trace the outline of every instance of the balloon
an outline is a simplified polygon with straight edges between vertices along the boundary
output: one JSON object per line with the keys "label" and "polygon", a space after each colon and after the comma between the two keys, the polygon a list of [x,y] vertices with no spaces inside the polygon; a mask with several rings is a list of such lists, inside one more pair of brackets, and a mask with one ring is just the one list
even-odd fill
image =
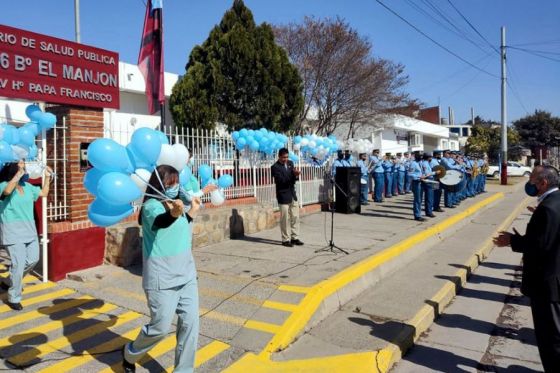
{"label": "balloon", "polygon": [[250,149],[253,151],[258,151],[259,149],[259,144],[258,142],[254,140],[254,141],[250,143]]}
{"label": "balloon", "polygon": [[167,144],[169,144],[169,140],[167,136],[162,132],[157,130],[154,130],[160,141],[162,145]]}
{"label": "balloon", "polygon": [[48,130],[54,128],[54,127],[56,123],[56,117],[54,114],[50,113],[41,113],[38,118],[37,121],[41,128],[42,129]]}
{"label": "balloon", "polygon": [[189,153],[186,147],[182,144],[177,143],[173,145],[172,145],[175,155],[175,162],[173,166],[177,169],[178,172],[180,172],[185,168],[187,161],[189,157]]}
{"label": "balloon", "polygon": [[26,145],[20,144],[16,144],[18,145],[11,145],[13,152],[15,155],[16,159],[24,159],[28,158],[29,154],[29,147]]}
{"label": "balloon", "polygon": [[134,171],[136,172],[131,175],[132,182],[133,181],[143,194],[144,193],[145,193],[147,188],[147,184],[149,181],[151,176],[151,172],[150,171],[146,169],[139,168]]}
{"label": "balloon", "polygon": [[184,167],[182,171],[179,174],[179,181],[180,185],[184,185],[189,182],[190,179],[192,175],[192,172],[190,168],[188,167]]}
{"label": "balloon", "polygon": [[302,137],[298,135],[299,136],[295,136],[294,138],[294,142],[295,144],[299,144],[301,142],[302,138]]}
{"label": "balloon", "polygon": [[97,188],[100,178],[106,174],[106,173],[100,170],[95,168],[91,168],[85,173],[83,181],[84,186],[87,191],[91,194],[95,196],[97,196]]}
{"label": "balloon", "polygon": [[20,140],[20,143],[24,145],[30,146],[35,144],[35,135],[31,129],[28,127],[24,126],[19,128],[18,129],[19,136]]}
{"label": "balloon", "polygon": [[38,149],[36,145],[33,145],[29,146],[29,153],[27,158],[30,159],[35,159],[37,157],[38,153]]}
{"label": "balloon", "polygon": [[27,106],[25,111],[27,116],[33,121],[37,121],[40,115],[43,113],[39,106],[37,105],[32,104]]}
{"label": "balloon", "polygon": [[161,146],[161,150],[159,156],[157,160],[157,165],[168,165],[174,167],[174,164],[176,160],[175,155],[174,149],[171,145],[165,144]]}
{"label": "balloon", "polygon": [[223,189],[227,188],[233,185],[233,178],[231,175],[227,174],[224,174],[220,176],[218,180],[218,186]]}
{"label": "balloon", "polygon": [[162,146],[162,144],[158,134],[152,129],[144,127],[145,128],[140,128],[134,131],[131,138],[130,146],[135,156],[139,158],[147,164],[154,164],[158,159]]}
{"label": "balloon", "polygon": [[237,148],[241,149],[244,148],[247,142],[246,142],[245,138],[241,137],[239,138],[238,139],[236,143],[237,147]]}
{"label": "balloon", "polygon": [[205,179],[201,180],[201,187],[203,188],[208,185],[210,184],[215,185],[217,185],[218,182],[213,178],[208,178],[210,179]]}
{"label": "balloon", "polygon": [[32,132],[34,136],[36,136],[38,135],[40,131],[39,132],[39,127],[37,123],[35,122],[28,122],[22,127],[27,128]]}
{"label": "balloon", "polygon": [[129,216],[133,213],[133,208],[130,204],[116,205],[109,204],[99,199],[95,199],[88,207],[88,218],[96,225],[103,227],[107,227],[117,223],[123,219]]}
{"label": "balloon", "polygon": [[240,137],[246,137],[248,135],[248,131],[247,129],[243,129],[241,130],[240,131]]}
{"label": "balloon", "polygon": [[232,136],[233,140],[237,140],[240,136],[240,133],[238,131],[234,131],[232,134]]}
{"label": "balloon", "polygon": [[209,165],[205,164],[203,164],[199,166],[198,170],[198,174],[202,181],[203,180],[207,180],[211,178],[213,173],[212,169]]}
{"label": "balloon", "polygon": [[303,138],[300,143],[301,143],[301,146],[305,146],[304,147],[308,145],[309,144],[309,140],[307,138]]}
{"label": "balloon", "polygon": [[34,162],[30,163],[26,162],[25,168],[31,179],[36,179],[41,177],[43,172],[43,169],[39,163]]}
{"label": "balloon", "polygon": [[1,142],[0,140],[0,161],[4,163],[13,161],[15,160],[15,156],[13,151],[11,147],[7,142],[2,140]]}
{"label": "balloon", "polygon": [[97,196],[107,203],[118,205],[122,205],[127,204],[141,197],[142,193],[140,190],[127,174],[117,172],[110,172],[100,177],[97,187]]}
{"label": "balloon", "polygon": [[133,172],[134,168],[125,147],[117,143],[113,139],[98,138],[89,145],[87,153],[89,162],[95,167],[104,172],[122,172],[129,173]]}
{"label": "balloon", "polygon": [[293,145],[293,149],[297,151],[299,151],[301,146],[301,144],[297,143]]}
{"label": "balloon", "polygon": [[215,190],[211,192],[210,200],[213,206],[218,206],[222,205],[225,201],[225,197],[222,190],[218,189]]}

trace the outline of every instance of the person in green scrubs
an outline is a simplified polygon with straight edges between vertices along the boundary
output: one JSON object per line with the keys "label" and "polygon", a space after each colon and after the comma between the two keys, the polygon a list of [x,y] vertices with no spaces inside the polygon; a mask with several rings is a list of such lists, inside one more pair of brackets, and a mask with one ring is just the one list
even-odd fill
{"label": "person in green scrubs", "polygon": [[[136,339],[123,348],[123,368],[125,372],[134,372],[136,362],[141,358],[170,332],[174,315],[178,316],[176,335],[177,341],[174,372],[193,372],[199,330],[198,293],[196,270],[192,252],[192,221],[200,209],[200,202],[198,198],[193,198],[188,212],[184,213],[184,205],[179,196],[179,175],[176,169],[167,165],[160,165],[155,169],[150,178],[148,188],[150,196],[146,195],[139,216],[139,223],[142,227],[143,241],[143,267],[142,282],[150,311],[150,322],[144,326]],[[162,198],[155,198],[156,194]]]}
{"label": "person in green scrubs", "polygon": [[6,163],[0,171],[0,241],[2,246],[7,249],[10,257],[10,275],[8,283],[1,282],[0,287],[8,292],[7,305],[11,308],[18,311],[23,309],[21,302],[22,297],[23,277],[31,271],[39,260],[39,245],[33,210],[34,203],[40,197],[46,197],[49,192],[50,179],[52,172],[50,168],[46,168],[42,188],[27,183],[29,176],[26,172],[24,159],[18,162]]}

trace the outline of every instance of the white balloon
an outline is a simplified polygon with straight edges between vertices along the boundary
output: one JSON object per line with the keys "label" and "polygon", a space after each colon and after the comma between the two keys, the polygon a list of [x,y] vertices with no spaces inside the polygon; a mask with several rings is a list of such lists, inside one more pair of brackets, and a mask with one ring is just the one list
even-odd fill
{"label": "white balloon", "polygon": [[294,150],[299,151],[301,146],[301,144],[294,144],[293,147]]}
{"label": "white balloon", "polygon": [[300,143],[302,147],[303,146],[307,146],[309,144],[309,140],[305,138],[303,138]]}
{"label": "white balloon", "polygon": [[15,154],[18,158],[19,159],[24,159],[28,157],[29,153],[29,149],[26,145],[22,145],[18,144],[19,145],[13,145],[11,146]]}
{"label": "white balloon", "polygon": [[225,197],[222,190],[221,189],[217,189],[213,191],[212,191],[210,196],[210,200],[213,206],[218,206],[222,205],[225,201]]}
{"label": "white balloon", "polygon": [[189,153],[187,148],[182,144],[177,143],[177,144],[172,145],[175,155],[175,165],[172,165],[178,170],[176,171],[181,172],[186,165],[187,160],[189,156]]}
{"label": "white balloon", "polygon": [[175,167],[174,165],[176,158],[175,160],[175,155],[174,148],[170,145],[166,144],[162,144],[161,151],[159,157],[157,161],[157,165],[167,165]]}
{"label": "white balloon", "polygon": [[40,177],[42,176],[43,166],[42,168],[40,164],[34,162],[32,163],[28,163],[26,162],[25,168],[31,179],[41,178]]}
{"label": "white balloon", "polygon": [[145,193],[147,188],[147,183],[148,183],[151,176],[151,174],[148,170],[144,169],[136,169],[134,174],[130,175],[132,180],[138,187],[142,192],[143,193]]}

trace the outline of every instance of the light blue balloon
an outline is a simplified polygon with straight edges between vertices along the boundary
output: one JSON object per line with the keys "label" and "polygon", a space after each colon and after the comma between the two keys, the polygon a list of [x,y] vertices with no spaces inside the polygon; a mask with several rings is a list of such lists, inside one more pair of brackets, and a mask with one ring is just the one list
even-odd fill
{"label": "light blue balloon", "polygon": [[28,118],[33,121],[37,121],[41,114],[43,113],[38,105],[33,104],[27,106],[25,111]]}
{"label": "light blue balloon", "polygon": [[239,132],[241,137],[246,137],[248,134],[248,130],[244,128],[245,129],[241,129]]}
{"label": "light blue balloon", "polygon": [[33,159],[37,157],[38,153],[38,149],[36,145],[35,144],[30,146],[29,147],[29,153],[28,157],[29,159]]}
{"label": "light blue balloon", "polygon": [[50,113],[41,113],[38,118],[37,121],[41,128],[41,129],[48,130],[53,129],[56,123],[56,117],[54,114]]}
{"label": "light blue balloon", "polygon": [[297,144],[301,143],[302,137],[298,135],[294,137],[294,143]]}
{"label": "light blue balloon", "polygon": [[239,138],[238,139],[236,143],[237,147],[237,148],[242,149],[246,146],[247,142],[246,142],[245,138],[241,137]]}
{"label": "light blue balloon", "polygon": [[213,173],[212,169],[209,165],[205,164],[203,164],[199,166],[198,170],[198,174],[201,179],[206,181],[211,178]]}
{"label": "light blue balloon", "polygon": [[10,144],[5,141],[1,140],[0,143],[0,161],[5,163],[13,161],[15,158],[15,156]]}
{"label": "light blue balloon", "polygon": [[230,187],[233,185],[233,178],[231,175],[227,174],[224,174],[220,176],[218,180],[218,186],[223,189]]}
{"label": "light blue balloon", "polygon": [[[160,137],[153,129],[147,128],[139,128],[132,134],[130,146],[133,151],[133,155],[148,165],[155,164],[160,154],[162,145]],[[141,167],[138,164],[137,167]]]}
{"label": "light blue balloon", "polygon": [[131,162],[125,147],[117,143],[113,139],[100,138],[93,141],[88,148],[88,160],[93,166],[104,172],[120,172],[131,173],[134,171],[134,167]]}
{"label": "light blue balloon", "polygon": [[123,205],[130,203],[142,196],[142,192],[132,180],[129,175],[118,172],[109,172],[102,176],[99,180],[97,187],[97,196],[105,202],[110,204]]}
{"label": "light blue balloon", "polygon": [[234,131],[232,134],[232,136],[233,140],[237,140],[240,136],[240,133],[238,131]]}
{"label": "light blue balloon", "polygon": [[250,144],[250,146],[249,146],[252,151],[258,151],[259,149],[259,143],[255,140],[253,140]]}
{"label": "light blue balloon", "polygon": [[35,144],[35,135],[31,129],[28,127],[24,126],[17,129],[20,140],[20,143],[25,145],[30,146]]}
{"label": "light blue balloon", "polygon": [[163,132],[156,130],[154,130],[160,141],[162,145],[167,144],[167,145],[169,144],[169,140],[167,136]]}
{"label": "light blue balloon", "polygon": [[38,135],[40,131],[39,130],[39,125],[35,122],[29,122],[24,125],[24,127],[25,127],[32,131],[35,137],[36,136]]}
{"label": "light blue balloon", "polygon": [[83,181],[83,184],[86,190],[91,194],[95,196],[97,196],[97,188],[100,178],[106,174],[105,172],[99,170],[94,167],[90,169],[85,173]]}
{"label": "light blue balloon", "polygon": [[208,185],[210,184],[215,185],[217,185],[217,181],[213,178],[208,178],[210,179],[201,180],[201,187],[203,188]]}
{"label": "light blue balloon", "polygon": [[184,185],[189,182],[192,175],[192,172],[190,168],[188,167],[184,167],[182,171],[179,174],[179,181],[180,185]]}
{"label": "light blue balloon", "polygon": [[130,204],[116,205],[109,204],[99,199],[95,199],[88,207],[88,218],[96,225],[102,227],[107,227],[115,224],[129,216],[133,213],[133,208]]}
{"label": "light blue balloon", "polygon": [[254,137],[252,135],[248,135],[245,137],[246,143],[250,145],[253,141],[255,141]]}

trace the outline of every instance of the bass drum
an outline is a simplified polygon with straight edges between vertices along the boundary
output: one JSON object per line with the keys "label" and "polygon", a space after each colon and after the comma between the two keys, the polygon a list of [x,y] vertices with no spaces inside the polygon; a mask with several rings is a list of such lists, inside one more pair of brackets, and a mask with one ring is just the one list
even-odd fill
{"label": "bass drum", "polygon": [[445,176],[439,179],[439,180],[442,185],[443,189],[453,193],[459,192],[463,189],[464,185],[463,181],[464,175],[462,172],[455,170],[447,170]]}

